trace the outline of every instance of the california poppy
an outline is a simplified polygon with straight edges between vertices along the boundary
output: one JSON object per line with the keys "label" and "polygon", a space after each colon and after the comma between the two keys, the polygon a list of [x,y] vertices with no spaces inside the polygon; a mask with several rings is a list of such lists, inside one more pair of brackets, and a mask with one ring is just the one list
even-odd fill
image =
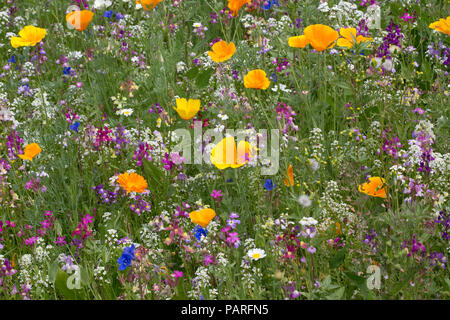
{"label": "california poppy", "polygon": [[236,50],[235,44],[231,41],[228,45],[226,41],[220,41],[215,43],[212,47],[212,51],[208,51],[208,54],[214,62],[222,62],[227,60],[231,58],[234,54]]}
{"label": "california poppy", "polygon": [[159,3],[163,1],[164,0],[136,0],[136,4],[141,4],[144,9],[144,10],[149,11],[156,7]]}
{"label": "california poppy", "polygon": [[19,33],[19,37],[11,37],[11,45],[15,48],[23,46],[34,46],[42,40],[46,35],[46,29],[36,27],[32,26],[28,25],[30,26],[25,26]]}
{"label": "california poppy", "polygon": [[291,164],[290,164],[287,170],[286,177],[284,180],[284,184],[289,187],[292,186],[294,186],[293,172],[293,168]]}
{"label": "california poppy", "polygon": [[251,2],[251,0],[228,0],[228,8],[229,8],[231,12],[233,17],[236,17],[238,14],[238,12],[244,4]]}
{"label": "california poppy", "polygon": [[338,46],[350,48],[354,46],[354,38],[356,41],[356,43],[359,43],[367,41],[371,41],[374,39],[360,35],[357,36],[357,30],[354,28],[344,28],[339,30],[341,31],[339,32],[342,37],[337,40],[337,44]]}
{"label": "california poppy", "polygon": [[174,107],[174,108],[180,116],[181,118],[185,120],[189,120],[193,118],[198,112],[200,109],[200,100],[196,99],[192,99],[186,100],[186,98],[177,98],[176,101],[177,108]]}
{"label": "california poppy", "polygon": [[304,48],[306,46],[310,43],[310,40],[304,35],[300,35],[300,36],[289,37],[288,43],[290,47],[300,48]]}
{"label": "california poppy", "polygon": [[339,38],[338,32],[328,26],[320,24],[317,24],[308,26],[304,30],[304,34],[309,41],[312,47],[317,51],[323,51],[331,48],[335,45],[335,41]]}
{"label": "california poppy", "polygon": [[385,179],[384,179],[380,177],[370,177],[368,182],[365,183],[361,185],[359,185],[359,191],[373,197],[377,197],[386,198],[386,188],[382,186],[385,184]]}
{"label": "california poppy", "polygon": [[441,18],[441,19],[437,21],[430,24],[429,27],[430,28],[438,31],[447,35],[450,35],[450,16],[449,16],[445,19]]}
{"label": "california poppy", "polygon": [[93,12],[89,10],[84,10],[80,11],[73,11],[67,14],[66,17],[66,21],[76,29],[76,30],[81,31],[85,30],[88,26],[94,15],[94,12]]}
{"label": "california poppy", "polygon": [[264,71],[260,69],[256,69],[249,72],[244,77],[244,85],[246,88],[261,89],[265,90],[269,87],[270,83],[270,81],[267,77],[265,72]]}
{"label": "california poppy", "polygon": [[248,142],[244,140],[241,140],[236,148],[235,140],[232,136],[228,136],[215,145],[211,152],[210,158],[211,162],[220,170],[222,170],[229,167],[233,168],[237,168],[242,166],[248,162],[255,154],[256,148]]}
{"label": "california poppy", "polygon": [[18,156],[23,159],[32,161],[33,158],[42,151],[40,147],[37,143],[31,143],[33,144],[28,144],[24,149],[24,154],[19,154]]}
{"label": "california poppy", "polygon": [[192,223],[199,224],[202,228],[206,228],[210,221],[214,218],[216,214],[214,210],[209,208],[205,208],[200,210],[194,211],[189,214],[189,216],[191,219]]}
{"label": "california poppy", "polygon": [[133,172],[130,173],[126,172],[118,176],[117,182],[128,192],[126,193],[132,192],[143,193],[148,186],[147,181],[141,176],[140,175]]}

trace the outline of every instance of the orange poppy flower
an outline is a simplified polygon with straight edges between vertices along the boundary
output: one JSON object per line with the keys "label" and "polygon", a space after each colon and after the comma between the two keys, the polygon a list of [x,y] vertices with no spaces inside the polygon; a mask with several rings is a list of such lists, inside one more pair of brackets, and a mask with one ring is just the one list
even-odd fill
{"label": "orange poppy flower", "polygon": [[136,4],[141,4],[144,9],[144,10],[149,11],[156,7],[159,3],[163,1],[164,0],[136,0]]}
{"label": "orange poppy flower", "polygon": [[215,43],[212,47],[212,51],[208,51],[208,54],[214,62],[222,62],[227,60],[231,58],[234,54],[236,50],[235,44],[231,41],[228,45],[226,41],[220,41]]}
{"label": "orange poppy flower", "polygon": [[238,14],[238,12],[244,4],[249,3],[252,1],[250,0],[228,0],[228,8],[229,8],[231,12],[233,17],[236,17]]}
{"label": "orange poppy flower", "polygon": [[450,35],[450,16],[449,16],[445,19],[443,19],[443,18],[438,21],[434,22],[429,25],[429,28],[436,30],[447,35]]}
{"label": "orange poppy flower", "polygon": [[339,32],[342,37],[337,40],[337,44],[338,46],[350,48],[354,46],[354,39],[356,39],[356,43],[359,43],[367,41],[371,41],[374,39],[360,35],[357,36],[357,30],[354,28],[344,28],[339,30],[341,31]]}
{"label": "orange poppy flower", "polygon": [[287,170],[286,177],[284,180],[284,184],[289,187],[292,186],[294,186],[293,172],[293,168],[291,164],[290,164]]}
{"label": "orange poppy flower", "polygon": [[237,168],[242,166],[248,162],[256,153],[256,148],[248,142],[242,139],[238,144],[237,149],[236,146],[235,139],[231,136],[227,136],[217,144],[214,147],[211,152],[210,159],[212,164],[213,164],[220,170],[222,170],[229,167],[233,168]]}
{"label": "orange poppy flower", "polygon": [[310,40],[304,35],[299,35],[301,36],[290,37],[288,41],[289,46],[292,47],[299,48],[303,48],[309,44],[310,42]]}
{"label": "orange poppy flower", "polygon": [[46,35],[46,29],[36,27],[32,26],[28,25],[30,26],[25,26],[19,33],[19,37],[11,37],[11,43],[12,47],[17,48],[23,46],[34,46],[42,40]]}
{"label": "orange poppy flower", "polygon": [[385,184],[385,179],[384,179],[380,177],[370,177],[368,182],[358,186],[359,191],[373,197],[377,197],[386,198],[386,188],[382,186]]}
{"label": "orange poppy flower", "polygon": [[117,182],[128,192],[126,193],[132,192],[143,193],[148,186],[147,181],[141,176],[140,175],[133,172],[130,173],[126,172],[118,176]]}
{"label": "orange poppy flower", "polygon": [[320,24],[317,24],[308,26],[304,30],[304,34],[309,41],[312,47],[317,51],[323,51],[331,48],[335,45],[335,41],[339,38],[338,32],[328,26]]}
{"label": "orange poppy flower", "polygon": [[73,11],[67,14],[66,17],[66,21],[76,29],[76,30],[81,31],[85,30],[88,26],[94,15],[94,12],[93,12],[89,10],[84,10],[80,11]]}
{"label": "orange poppy flower", "polygon": [[189,214],[189,218],[190,217],[192,222],[199,225],[203,228],[206,228],[210,221],[214,218],[216,214],[214,210],[209,208],[205,208],[200,210],[194,211]]}
{"label": "orange poppy flower", "polygon": [[40,147],[37,143],[31,143],[33,144],[28,144],[24,149],[24,154],[19,154],[18,156],[23,159],[32,161],[33,158],[42,151]]}
{"label": "orange poppy flower", "polygon": [[249,72],[244,77],[244,85],[246,88],[261,89],[265,90],[269,87],[270,83],[270,81],[267,77],[265,72],[264,71],[260,69],[256,69]]}

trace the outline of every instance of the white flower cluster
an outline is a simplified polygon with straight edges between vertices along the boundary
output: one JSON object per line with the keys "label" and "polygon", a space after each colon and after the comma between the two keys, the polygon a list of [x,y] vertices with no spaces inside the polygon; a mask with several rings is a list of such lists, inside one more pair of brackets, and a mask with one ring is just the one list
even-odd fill
{"label": "white flower cluster", "polygon": [[118,234],[117,230],[113,229],[109,229],[108,228],[106,237],[106,241],[108,245],[109,246],[113,246],[117,245],[118,235]]}
{"label": "white flower cluster", "polygon": [[311,130],[309,138],[309,142],[311,143],[312,153],[312,157],[316,156],[320,159],[321,159],[324,152],[324,150],[323,143],[324,139],[321,128],[315,128]]}
{"label": "white flower cluster", "polygon": [[101,281],[105,281],[106,283],[110,283],[110,280],[104,278],[107,274],[105,267],[98,265],[94,270],[93,275],[94,273],[94,279]]}
{"label": "white flower cluster", "polygon": [[204,266],[200,266],[195,272],[195,276],[192,280],[192,290],[188,292],[188,296],[193,299],[198,299],[202,290],[206,289],[210,284],[210,277],[208,273],[208,269]]}
{"label": "white flower cluster", "polygon": [[142,227],[140,231],[140,238],[144,245],[148,248],[157,248],[157,247],[159,243],[159,237],[158,233],[153,231],[148,225],[144,224]]}
{"label": "white flower cluster", "polygon": [[334,21],[334,28],[341,28],[347,26],[357,26],[360,20],[364,19],[367,21],[369,18],[365,13],[357,9],[357,4],[346,1],[341,1],[337,4],[330,8],[326,2],[321,4],[318,9],[323,12],[329,12],[329,19]]}
{"label": "white flower cluster", "polygon": [[241,272],[242,276],[241,279],[243,287],[248,290],[248,291],[253,292],[256,288],[257,279],[260,279],[262,276],[261,269],[255,266],[251,267],[246,257],[245,256],[241,263]]}
{"label": "white flower cluster", "polygon": [[300,224],[305,227],[313,226],[317,224],[318,222],[317,220],[311,217],[304,217],[300,220]]}

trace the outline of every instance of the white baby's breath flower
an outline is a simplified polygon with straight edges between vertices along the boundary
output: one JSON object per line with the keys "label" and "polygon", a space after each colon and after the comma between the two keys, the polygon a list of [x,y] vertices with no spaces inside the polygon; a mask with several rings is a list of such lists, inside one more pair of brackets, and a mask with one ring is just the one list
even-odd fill
{"label": "white baby's breath flower", "polygon": [[300,224],[303,226],[313,226],[317,224],[318,222],[317,220],[311,217],[304,217],[300,220]]}

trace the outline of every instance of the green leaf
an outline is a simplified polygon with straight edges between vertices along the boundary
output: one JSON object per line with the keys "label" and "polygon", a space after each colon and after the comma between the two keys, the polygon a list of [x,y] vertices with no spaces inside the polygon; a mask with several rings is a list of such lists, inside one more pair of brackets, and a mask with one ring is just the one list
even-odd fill
{"label": "green leaf", "polygon": [[81,290],[70,290],[67,286],[67,281],[69,277],[67,273],[66,273],[60,269],[58,269],[55,280],[55,288],[59,294],[63,296],[64,299],[72,300],[76,300],[78,298],[77,293]]}
{"label": "green leaf", "polygon": [[186,76],[187,78],[192,80],[197,76],[199,72],[199,68],[197,67],[190,69],[186,74]]}
{"label": "green leaf", "polygon": [[186,300],[188,299],[186,294],[185,292],[183,279],[179,279],[179,281],[176,289],[176,293],[173,299],[176,300]]}
{"label": "green leaf", "polygon": [[345,292],[345,288],[343,287],[341,287],[326,297],[327,300],[338,300],[342,299],[343,296]]}
{"label": "green leaf", "polygon": [[344,259],[345,259],[345,255],[347,251],[347,247],[345,247],[341,249],[329,260],[330,269],[334,269],[343,263]]}
{"label": "green leaf", "polygon": [[197,76],[196,81],[196,85],[198,88],[202,88],[206,87],[209,83],[209,81],[213,72],[213,69],[206,69],[206,70],[202,72]]}
{"label": "green leaf", "polygon": [[49,281],[52,282],[54,282],[56,278],[56,277],[59,267],[58,263],[59,262],[55,261],[49,266],[48,273]]}

